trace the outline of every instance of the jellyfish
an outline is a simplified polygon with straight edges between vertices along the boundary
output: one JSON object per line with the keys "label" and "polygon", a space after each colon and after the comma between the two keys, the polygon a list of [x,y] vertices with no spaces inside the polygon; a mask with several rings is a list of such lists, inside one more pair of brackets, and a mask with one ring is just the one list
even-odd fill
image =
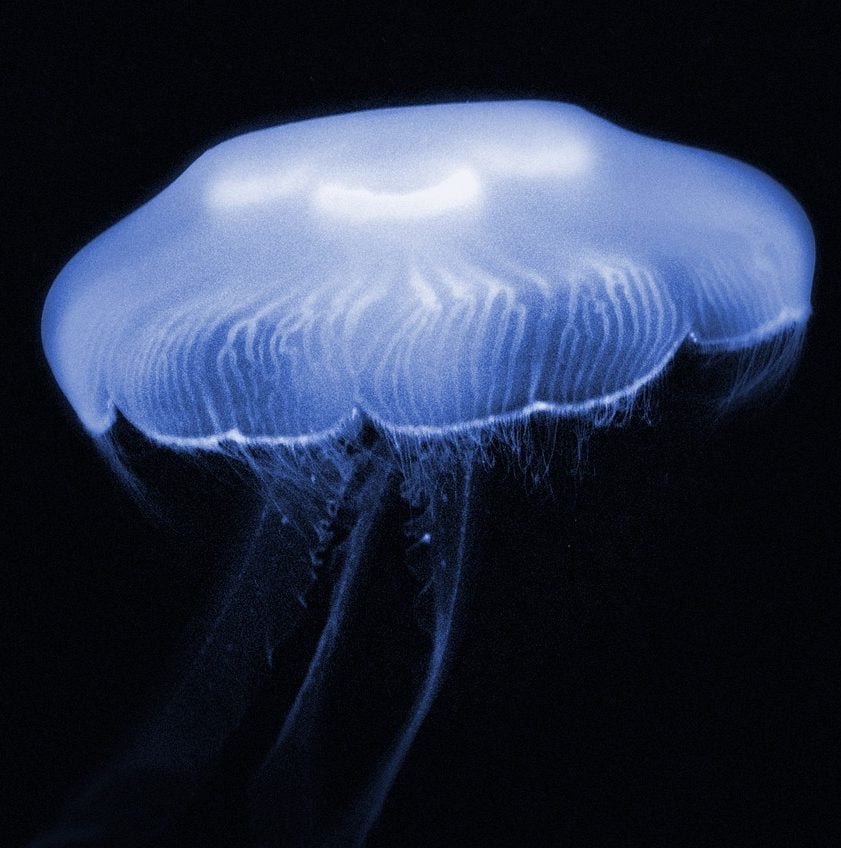
{"label": "jellyfish", "polygon": [[[246,469],[261,494],[250,545],[220,593],[205,637],[168,702],[119,761],[70,804],[65,818],[38,845],[116,840],[120,844],[158,844],[168,808],[188,802],[244,720],[261,679],[287,674],[288,647],[307,626],[315,634],[268,745],[249,780],[249,816],[255,845],[348,845],[364,843],[440,686],[452,645],[464,570],[471,566],[471,515],[478,501],[473,471],[494,449],[518,455],[521,466],[537,461],[524,445],[529,422],[540,420],[584,431],[620,422],[644,406],[680,350],[707,362],[726,355],[736,363],[714,397],[720,411],[782,384],[796,362],[809,313],[815,247],[807,217],[791,195],[764,173],[722,155],[637,135],[573,105],[536,101],[502,101],[401,107],[327,116],[249,133],[212,147],[161,193],[86,246],[64,268],[49,292],[43,315],[43,344],[52,371],[82,425],[132,482],[113,433],[122,419],[160,450],[197,457],[219,455]],[[372,575],[372,544],[385,501],[399,498],[404,505],[405,557]],[[381,626],[365,619],[370,595],[387,573],[410,570],[414,597]],[[365,696],[379,675],[388,698]]]}

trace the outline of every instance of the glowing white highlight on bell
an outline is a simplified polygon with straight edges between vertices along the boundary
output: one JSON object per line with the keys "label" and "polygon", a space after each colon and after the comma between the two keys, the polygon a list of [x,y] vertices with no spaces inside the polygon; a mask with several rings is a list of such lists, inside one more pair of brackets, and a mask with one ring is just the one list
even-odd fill
{"label": "glowing white highlight on bell", "polygon": [[481,182],[472,170],[465,168],[456,171],[438,184],[406,193],[382,192],[373,192],[363,187],[354,188],[335,183],[322,184],[315,193],[314,200],[319,210],[330,215],[357,220],[392,219],[417,219],[433,217],[457,209],[473,205],[479,200],[481,193]]}
{"label": "glowing white highlight on bell", "polygon": [[590,169],[593,161],[592,151],[583,143],[576,141],[570,141],[557,145],[525,150],[514,150],[506,148],[488,148],[481,151],[479,157],[489,168],[513,176],[569,176],[578,175]]}
{"label": "glowing white highlight on bell", "polygon": [[306,185],[306,176],[301,169],[285,172],[279,172],[248,178],[229,178],[221,179],[212,184],[207,194],[208,205],[217,208],[232,208],[264,204],[293,195]]}

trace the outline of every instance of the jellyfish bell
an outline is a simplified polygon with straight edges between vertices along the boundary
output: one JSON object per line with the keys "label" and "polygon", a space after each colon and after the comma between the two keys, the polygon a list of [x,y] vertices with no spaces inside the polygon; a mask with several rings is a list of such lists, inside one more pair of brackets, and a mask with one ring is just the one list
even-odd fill
{"label": "jellyfish bell", "polygon": [[797,202],[767,176],[732,159],[632,134],[573,106],[514,102],[411,107],[341,115],[253,132],[210,149],[165,191],[79,252],[56,280],[44,309],[44,346],[59,383],[89,432],[103,433],[119,412],[157,442],[202,446],[225,440],[286,441],[335,432],[358,411],[390,429],[456,428],[540,406],[567,415],[618,402],[658,375],[684,342],[707,352],[751,347],[789,327],[802,326],[808,313],[814,247],[808,223]]}
{"label": "jellyfish bell", "polygon": [[[778,382],[793,366],[809,313],[814,247],[809,221],[794,199],[766,174],[723,156],[636,135],[572,105],[526,101],[417,106],[331,116],[250,133],[211,148],[159,195],[98,238],[71,260],[50,289],[43,317],[44,349],[56,378],[86,430],[105,439],[119,414],[152,442],[180,451],[232,453],[256,463],[271,492],[266,507],[298,530],[268,593],[280,608],[269,655],[299,620],[307,587],[318,578],[313,552],[335,533],[337,509],[354,516],[330,554],[335,563],[328,616],[308,667],[253,784],[258,826],[289,841],[347,844],[363,840],[437,691],[450,638],[468,535],[475,446],[536,415],[603,425],[628,408],[658,380],[681,348],[706,356],[734,354],[740,364],[721,401],[730,404]],[[428,637],[398,718],[382,722],[356,780],[316,799],[337,768],[323,709],[354,616],[361,609],[367,546],[382,502],[397,480],[414,508],[409,540],[418,581],[417,614]],[[219,672],[206,657],[198,660],[176,713],[200,710],[201,677]],[[223,629],[231,609],[271,609],[241,586],[213,626]],[[220,743],[242,716],[230,704],[214,732]],[[197,765],[216,749],[185,744],[185,759]]]}

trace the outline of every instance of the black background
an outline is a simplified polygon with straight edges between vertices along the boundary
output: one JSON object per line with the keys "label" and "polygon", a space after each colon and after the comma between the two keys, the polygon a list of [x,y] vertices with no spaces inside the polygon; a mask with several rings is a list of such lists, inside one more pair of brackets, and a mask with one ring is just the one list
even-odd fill
{"label": "black background", "polygon": [[[4,454],[3,661],[2,844],[21,844],[50,822],[67,793],[105,760],[120,731],[137,716],[179,648],[226,552],[225,493],[203,490],[192,508],[180,472],[182,513],[170,507],[163,522],[131,499],[87,440],[52,380],[40,350],[39,317],[47,287],[65,262],[95,235],[160,190],[210,144],[251,129],[325,113],[400,104],[486,98],[533,97],[573,101],[630,129],[727,153],[772,173],[802,202],[814,225],[818,255],[813,317],[801,367],[784,396],[712,427],[695,427],[666,408],[659,424],[597,434],[584,473],[554,476],[554,496],[524,494],[500,469],[484,475],[464,620],[446,683],[398,780],[372,845],[836,845],[841,837],[841,778],[831,739],[839,732],[839,543],[837,530],[839,455],[839,135],[834,121],[841,95],[830,16],[816,4],[753,8],[740,4],[605,7],[461,6],[433,12],[424,4],[272,4],[258,13],[183,2],[167,6],[79,4],[10,16],[3,24],[3,184]],[[202,844],[238,845],[235,827],[220,814]],[[673,393],[692,392],[692,371],[677,368]]]}

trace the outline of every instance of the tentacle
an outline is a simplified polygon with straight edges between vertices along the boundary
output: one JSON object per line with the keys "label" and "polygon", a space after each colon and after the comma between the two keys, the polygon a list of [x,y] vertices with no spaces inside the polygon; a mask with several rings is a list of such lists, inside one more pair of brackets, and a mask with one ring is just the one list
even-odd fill
{"label": "tentacle", "polygon": [[[297,477],[312,481],[312,491],[304,494],[298,484],[292,498],[281,480],[271,493],[264,492],[261,512],[239,561],[216,600],[201,643],[195,646],[166,703],[124,746],[122,751],[67,805],[55,826],[34,839],[33,848],[86,844],[117,844],[123,846],[160,846],[164,839],[172,839],[182,817],[235,745],[244,726],[249,726],[266,693],[279,677],[293,677],[302,672],[289,657],[303,652],[298,643],[306,621],[319,611],[308,610],[308,595],[318,578],[319,557],[332,533],[323,504],[338,501],[360,457],[348,453],[345,460],[334,462],[332,476],[326,473],[324,458],[320,457],[319,476],[304,474],[306,457]],[[321,521],[311,521],[312,502],[321,502]],[[290,457],[277,458],[278,462],[290,465]]]}
{"label": "tentacle", "polygon": [[[359,517],[342,550],[342,575],[333,593],[329,618],[305,681],[272,750],[254,780],[254,818],[260,845],[344,846],[362,844],[381,811],[389,791],[439,688],[452,633],[465,552],[471,483],[471,462],[459,463],[425,489],[425,500],[410,525],[415,538],[409,571],[389,549],[389,528],[395,537],[406,514],[396,516],[381,507],[384,477],[374,477],[358,492]],[[418,492],[417,479],[404,487]],[[422,474],[420,463],[406,473]]]}

